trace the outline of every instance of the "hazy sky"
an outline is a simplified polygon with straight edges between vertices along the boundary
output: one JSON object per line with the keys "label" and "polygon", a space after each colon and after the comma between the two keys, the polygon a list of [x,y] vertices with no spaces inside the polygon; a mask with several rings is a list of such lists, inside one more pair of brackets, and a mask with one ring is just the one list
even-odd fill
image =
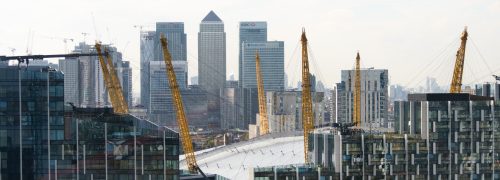
{"label": "hazy sky", "polygon": [[63,40],[57,38],[74,38],[75,42],[68,42],[68,49],[72,49],[75,43],[83,40],[82,32],[90,33],[85,40],[92,44],[96,38],[106,43],[113,43],[124,55],[125,60],[131,61],[134,69],[134,92],[139,90],[139,29],[133,25],[143,25],[145,29],[153,29],[156,21],[184,21],[188,40],[188,50],[189,76],[197,75],[197,34],[200,22],[210,10],[214,10],[224,22],[227,36],[227,75],[235,74],[236,79],[238,72],[238,21],[268,21],[268,40],[285,40],[285,69],[290,81],[294,83],[300,79],[300,48],[298,44],[302,27],[305,27],[312,50],[312,71],[328,88],[340,80],[340,69],[351,69],[353,65],[356,51],[360,51],[362,59],[362,67],[371,67],[389,69],[391,84],[401,84],[415,87],[427,76],[436,77],[443,86],[450,82],[455,53],[459,44],[458,39],[465,25],[469,26],[470,40],[467,49],[464,83],[491,81],[491,72],[500,73],[500,0],[420,0],[416,1],[392,0],[355,0],[351,1],[319,0],[185,0],[3,0],[0,15],[0,55],[11,54],[10,48],[15,48],[17,55],[25,54],[27,47],[35,54],[61,53],[65,51]]}

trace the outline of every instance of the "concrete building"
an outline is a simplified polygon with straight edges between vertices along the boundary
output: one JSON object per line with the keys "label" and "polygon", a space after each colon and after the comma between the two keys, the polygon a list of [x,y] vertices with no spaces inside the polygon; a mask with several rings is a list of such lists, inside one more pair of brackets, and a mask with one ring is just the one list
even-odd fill
{"label": "concrete building", "polygon": [[[388,96],[388,87],[389,83],[388,74],[388,70],[384,69],[362,69],[361,72],[361,126],[366,127],[378,128],[379,127],[387,127],[388,113],[388,105],[389,101]],[[341,70],[341,82],[337,84],[337,105],[338,113],[337,111],[338,122],[352,122],[353,108],[354,78],[354,70]]]}
{"label": "concrete building", "polygon": [[[271,91],[266,93],[267,111],[268,115],[269,127],[269,131],[274,133],[279,132],[287,132],[299,130],[303,130],[302,121],[302,99],[302,91]],[[311,96],[312,100],[314,121],[314,125],[317,126],[323,124],[325,119],[324,114],[325,110],[324,105],[325,101],[323,92],[312,92]]]}
{"label": "concrete building", "polygon": [[[172,97],[169,86],[166,71],[166,67],[164,61],[149,61],[150,67],[150,94],[150,101],[148,109],[149,111],[149,120],[159,125],[176,126],[177,122],[176,123],[175,112],[173,105]],[[173,61],[174,70],[179,88],[182,90],[187,88],[187,61]]]}
{"label": "concrete building", "polygon": [[224,31],[224,22],[212,11],[210,11],[200,24],[200,30],[198,34],[198,82],[202,89],[204,89],[208,95],[209,113],[209,121],[214,122],[219,126],[220,114],[220,90],[225,87],[226,77],[226,35]]}
{"label": "concrete building", "polygon": [[257,21],[259,22],[253,22],[247,21],[249,22],[240,22],[239,25],[239,76],[238,76],[241,83],[242,77],[243,67],[243,44],[246,43],[260,42],[262,43],[267,42],[267,22]]}
{"label": "concrete building", "polygon": [[80,86],[80,71],[79,66],[80,68],[80,63],[78,58],[67,58],[63,60],[59,60],[59,66],[60,70],[64,73],[64,91],[65,103],[71,103],[75,105],[80,105],[81,95],[83,95],[79,92],[81,91]]}
{"label": "concrete building", "polygon": [[150,61],[154,61],[155,48],[156,48],[155,44],[156,32],[154,31],[141,31],[140,34],[140,70],[141,96],[140,95],[141,102],[140,102],[144,107],[149,108],[150,89],[149,64]]}

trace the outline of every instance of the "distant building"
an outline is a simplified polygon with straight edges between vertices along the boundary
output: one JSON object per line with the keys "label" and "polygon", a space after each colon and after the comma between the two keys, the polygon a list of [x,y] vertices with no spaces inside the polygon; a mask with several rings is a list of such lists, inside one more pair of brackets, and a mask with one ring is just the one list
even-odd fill
{"label": "distant building", "polygon": [[224,22],[211,10],[202,21],[200,24],[200,30],[198,34],[198,67],[199,85],[205,90],[208,95],[209,113],[209,121],[216,122],[219,127],[220,113],[220,90],[225,87],[226,77],[226,35],[224,31]]}
{"label": "distant building", "polygon": [[217,127],[219,122],[209,119],[209,113],[208,98],[209,96],[205,90],[198,85],[191,85],[186,89],[182,89],[181,94],[182,98],[185,109],[186,115],[189,121],[190,126],[201,128],[209,128]]}
{"label": "distant building", "polygon": [[284,41],[269,41],[271,42],[259,43],[243,43],[242,48],[243,48],[242,53],[242,66],[243,68],[242,77],[239,78],[243,88],[257,88],[256,72],[255,61],[255,56],[258,51],[260,58],[260,68],[263,80],[263,86],[265,91],[280,91],[284,90]]}
{"label": "distant building", "polygon": [[140,34],[140,69],[141,97],[141,103],[146,109],[149,108],[150,95],[150,91],[149,62],[152,61],[159,61],[158,59],[154,59],[155,55],[155,51],[157,47],[155,45],[156,31],[141,31]]}
{"label": "distant building", "polygon": [[220,90],[220,103],[221,107],[220,112],[220,125],[221,129],[233,129],[237,128],[241,129],[245,129],[247,128],[243,121],[242,112],[242,104],[240,104],[239,99],[242,94],[241,88],[237,87],[237,83],[236,86],[229,86]]}
{"label": "distant building", "polygon": [[163,61],[163,54],[161,45],[160,40],[160,34],[164,34],[167,39],[168,48],[171,55],[173,61],[187,61],[187,48],[186,35],[184,31],[184,22],[156,22],[156,30],[154,42],[155,48],[155,52],[154,61]]}
{"label": "distant building", "polygon": [[128,104],[128,107],[132,107],[133,101],[132,93],[133,95],[132,88],[132,69],[130,66],[130,62],[128,61],[123,61],[122,64],[121,68],[117,70],[121,73],[118,74],[121,74],[120,81],[122,85],[123,96]]}
{"label": "distant building", "polygon": [[402,101],[407,100],[408,91],[402,86],[400,85],[391,85],[389,91],[390,95],[389,96],[391,102],[394,101]]}
{"label": "distant building", "polygon": [[[70,102],[79,107],[109,107],[111,105],[105,84],[101,66],[97,56],[83,56],[76,58],[67,58],[59,60],[60,69],[63,73],[68,75],[65,79],[65,83],[68,87],[66,89],[67,98],[66,103]],[[129,93],[126,91],[133,87],[129,84],[124,84],[123,77],[125,72],[127,76],[130,75],[130,66],[124,69],[123,66],[122,54],[116,48],[109,45],[103,45],[103,47],[108,49],[111,55],[114,67],[120,80],[120,84],[124,93]],[[82,42],[75,47],[72,53],[96,53],[95,47]],[[125,94],[126,101],[130,104],[132,100],[128,94]],[[129,81],[124,83],[130,83]]]}
{"label": "distant building", "polygon": [[239,45],[238,43],[239,49],[239,77],[238,75],[240,82],[242,79],[243,67],[243,44],[246,43],[263,43],[267,42],[267,22],[257,21],[259,22],[253,22],[247,21],[249,22],[240,22],[239,25]]}
{"label": "distant building", "polygon": [[[288,132],[303,129],[302,120],[302,91],[271,91],[266,93],[267,111],[268,115],[269,127],[270,132],[276,133],[277,132]],[[312,102],[314,121],[314,125],[316,126],[324,124],[325,117],[324,116],[325,109],[324,106],[324,101],[325,101],[323,92],[312,92]]]}
{"label": "distant building", "polygon": [[199,84],[198,81],[198,76],[194,76],[190,78],[190,83],[191,81],[190,85],[198,85]]}
{"label": "distant building", "polygon": [[[361,126],[366,127],[378,128],[379,127],[387,127],[388,115],[388,105],[389,101],[388,96],[388,85],[389,81],[388,76],[388,70],[382,69],[361,69]],[[338,122],[352,122],[353,110],[354,80],[355,82],[354,70],[341,70],[341,82],[337,84],[337,95],[338,99],[337,106],[338,111],[337,112]]]}
{"label": "distant building", "polygon": [[[159,125],[176,126],[177,124],[175,113],[175,109],[173,105],[172,97],[167,78],[166,67],[164,61],[151,61],[150,64],[150,98],[149,96],[150,102],[148,109],[149,111],[149,120]],[[179,88],[182,90],[187,88],[187,61],[173,61],[173,66]]]}

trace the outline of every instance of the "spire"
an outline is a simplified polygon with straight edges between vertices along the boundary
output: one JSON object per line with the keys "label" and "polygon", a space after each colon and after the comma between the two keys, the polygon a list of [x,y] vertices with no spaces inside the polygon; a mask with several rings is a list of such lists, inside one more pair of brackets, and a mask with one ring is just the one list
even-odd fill
{"label": "spire", "polygon": [[222,22],[222,20],[212,11],[210,11],[207,15],[202,21],[203,22]]}

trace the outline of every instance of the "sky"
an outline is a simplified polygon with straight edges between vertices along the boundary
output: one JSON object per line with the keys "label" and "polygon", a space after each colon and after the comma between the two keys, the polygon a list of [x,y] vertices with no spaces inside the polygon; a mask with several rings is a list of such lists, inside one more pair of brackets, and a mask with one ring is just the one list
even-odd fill
{"label": "sky", "polygon": [[[133,69],[133,92],[137,95],[139,91],[139,36],[140,26],[145,30],[153,30],[156,22],[184,21],[187,43],[189,76],[197,76],[197,36],[200,21],[212,10],[224,21],[227,38],[227,76],[238,73],[238,21],[268,21],[268,40],[276,40],[285,41],[285,69],[291,84],[300,80],[300,49],[299,44],[301,29],[305,28],[309,40],[310,50],[311,72],[328,87],[333,87],[340,79],[340,69],[353,69],[356,52],[360,51],[362,67],[367,68],[371,67],[389,70],[390,84],[399,84],[411,87],[422,85],[426,77],[435,77],[441,85],[448,85],[452,75],[456,51],[459,45],[459,38],[464,26],[468,26],[469,39],[465,61],[464,84],[482,83],[488,81],[492,81],[491,74],[500,74],[500,23],[500,0],[421,0],[417,1],[405,0],[355,0],[349,1],[333,0],[185,0],[70,0],[3,0],[0,16],[0,55],[11,55],[14,47],[16,56],[28,53],[37,54],[63,53],[67,50],[71,50],[76,43],[84,40],[89,43],[99,40],[105,43],[112,43],[123,53],[124,59],[130,61]],[[75,39],[64,44],[63,38]]]}

